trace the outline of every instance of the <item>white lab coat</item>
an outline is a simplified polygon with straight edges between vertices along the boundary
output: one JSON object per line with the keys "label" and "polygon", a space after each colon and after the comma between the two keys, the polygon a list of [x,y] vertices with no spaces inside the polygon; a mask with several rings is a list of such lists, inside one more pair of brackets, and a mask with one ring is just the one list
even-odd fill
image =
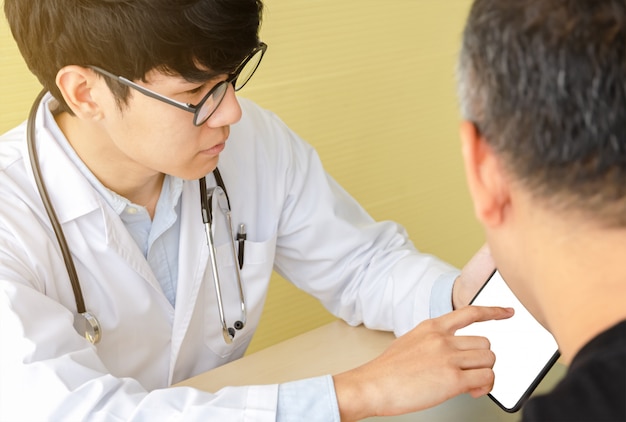
{"label": "white lab coat", "polygon": [[[25,124],[0,137],[0,388],[0,420],[172,420],[275,420],[277,385],[228,388],[212,394],[188,388],[165,388],[172,384],[242,356],[258,324],[273,268],[304,290],[319,298],[330,311],[352,324],[364,323],[371,327],[403,333],[428,316],[431,285],[438,276],[454,269],[427,255],[417,254],[401,227],[389,222],[375,224],[362,208],[325,173],[314,150],[288,129],[277,117],[242,98],[243,118],[233,129],[219,163],[232,206],[233,224],[246,223],[245,264],[242,273],[248,309],[247,326],[235,336],[234,345],[226,345],[222,336],[199,205],[198,181],[184,182],[182,196],[180,254],[176,307],[168,302],[142,253],[118,217],[66,156],[48,131],[50,116],[41,105],[36,120],[39,157],[43,176],[75,261],[87,309],[99,319],[103,332],[102,340],[94,347],[73,329],[74,297],[57,242],[35,186],[25,144]],[[223,285],[228,320],[237,319],[238,299],[235,283],[226,276]],[[220,274],[230,274],[224,266],[227,245],[219,246]]]}

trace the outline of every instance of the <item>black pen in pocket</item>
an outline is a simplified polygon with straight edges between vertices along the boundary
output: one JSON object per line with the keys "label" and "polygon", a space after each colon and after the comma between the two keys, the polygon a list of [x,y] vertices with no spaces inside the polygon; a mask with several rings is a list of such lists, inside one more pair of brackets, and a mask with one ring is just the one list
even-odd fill
{"label": "black pen in pocket", "polygon": [[238,230],[236,238],[238,247],[238,260],[239,268],[242,269],[244,262],[244,250],[246,237],[245,224],[240,224]]}

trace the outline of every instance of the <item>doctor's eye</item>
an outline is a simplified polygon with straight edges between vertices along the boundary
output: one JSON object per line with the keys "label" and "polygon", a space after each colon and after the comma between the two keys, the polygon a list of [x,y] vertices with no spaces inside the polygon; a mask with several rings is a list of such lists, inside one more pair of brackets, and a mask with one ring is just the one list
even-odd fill
{"label": "doctor's eye", "polygon": [[185,92],[188,94],[192,95],[196,94],[200,92],[205,88],[205,84],[203,84],[195,88],[191,89]]}

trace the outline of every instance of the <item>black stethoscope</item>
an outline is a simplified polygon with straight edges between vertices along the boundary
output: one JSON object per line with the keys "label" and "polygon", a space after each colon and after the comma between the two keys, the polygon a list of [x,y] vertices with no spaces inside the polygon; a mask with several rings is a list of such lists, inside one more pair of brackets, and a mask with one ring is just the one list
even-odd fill
{"label": "black stethoscope", "polygon": [[[243,250],[236,251],[233,234],[230,203],[222,177],[217,167],[213,172],[217,186],[207,189],[206,184],[206,177],[199,179],[202,217],[209,251],[221,325],[224,339],[228,344],[232,343],[235,333],[235,329],[240,330],[245,326],[247,314],[240,272]],[[35,181],[41,198],[58,241],[74,294],[77,314],[74,320],[74,328],[94,345],[102,339],[102,330],[99,322],[95,315],[86,309],[81,287],[73,260],[64,234],[55,212],[42,177],[35,142],[35,121],[38,108],[47,91],[43,89],[34,101],[29,114],[27,126],[27,142],[31,165]],[[213,236],[213,204],[216,204],[219,209],[226,217],[232,248],[233,258],[240,265],[234,265],[237,279],[241,316],[232,327],[228,327],[225,316],[217,264],[217,259]]]}

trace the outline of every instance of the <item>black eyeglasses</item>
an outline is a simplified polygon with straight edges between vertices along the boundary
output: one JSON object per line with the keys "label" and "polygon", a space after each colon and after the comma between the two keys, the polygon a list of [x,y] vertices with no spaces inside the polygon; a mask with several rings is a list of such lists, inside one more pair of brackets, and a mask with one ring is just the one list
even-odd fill
{"label": "black eyeglasses", "polygon": [[147,96],[161,101],[194,114],[193,121],[194,125],[199,126],[206,122],[220,105],[226,94],[229,84],[233,85],[236,92],[242,89],[251,78],[258,67],[267,48],[266,44],[261,42],[242,62],[233,73],[229,74],[226,80],[222,81],[215,85],[197,105],[185,103],[174,100],[155,92],[121,76],[116,75],[96,66],[86,66],[103,75],[114,79],[121,83],[134,89]]}

